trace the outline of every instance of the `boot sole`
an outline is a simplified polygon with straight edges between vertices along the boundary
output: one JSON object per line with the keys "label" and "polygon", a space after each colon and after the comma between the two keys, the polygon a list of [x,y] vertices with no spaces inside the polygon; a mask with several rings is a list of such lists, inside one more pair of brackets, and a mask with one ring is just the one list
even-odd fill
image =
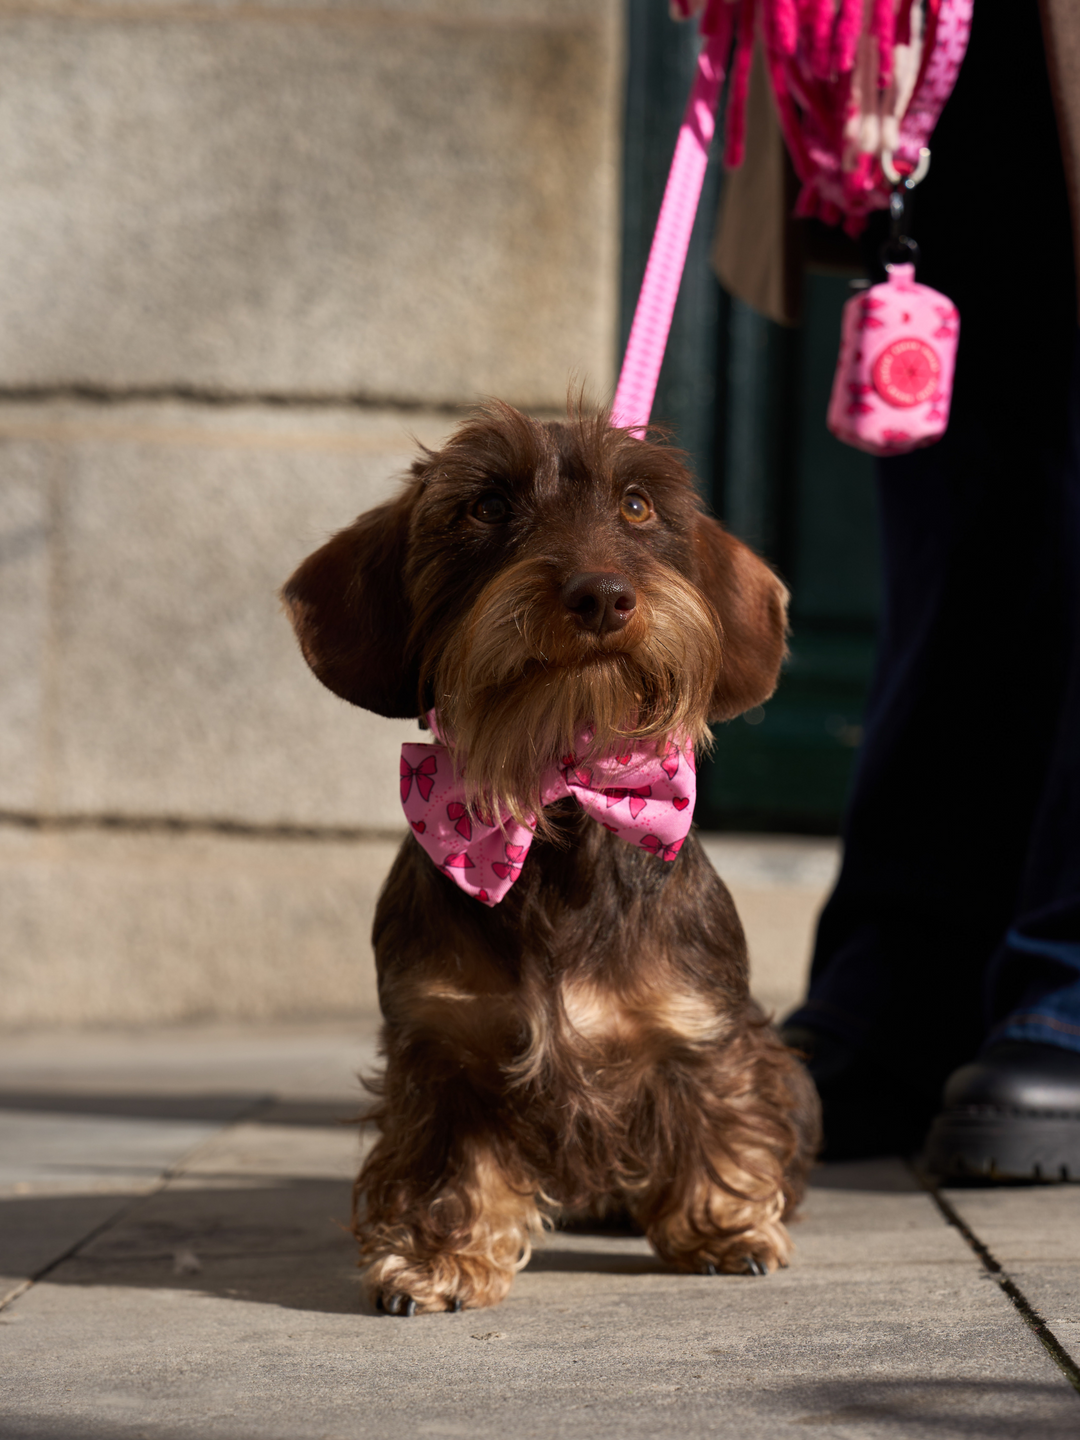
{"label": "boot sole", "polygon": [[969,1110],[949,1110],[935,1119],[927,1139],[923,1165],[930,1173],[942,1178],[1080,1183],[1080,1114],[1052,1115],[973,1107]]}

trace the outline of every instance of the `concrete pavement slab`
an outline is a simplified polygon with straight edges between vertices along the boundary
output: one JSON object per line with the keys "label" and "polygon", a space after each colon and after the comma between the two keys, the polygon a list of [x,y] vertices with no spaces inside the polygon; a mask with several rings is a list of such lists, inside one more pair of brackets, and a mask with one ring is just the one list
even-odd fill
{"label": "concrete pavement slab", "polygon": [[156,1117],[139,1119],[96,1114],[47,1113],[39,1109],[0,1109],[0,1304],[98,1228],[121,1215],[134,1198],[159,1186],[163,1173],[219,1130],[230,1108],[219,1104],[217,1118],[197,1122]]}
{"label": "concrete pavement slab", "polygon": [[775,1437],[778,1427],[796,1424],[857,1437],[1066,1436],[1080,1425],[1080,1402],[963,1241],[898,1162],[825,1167],[809,1199],[792,1268],[770,1279],[685,1277],[669,1271],[637,1236],[557,1233],[540,1249],[502,1307],[401,1321],[373,1314],[359,1296],[351,1242],[343,1230],[357,1136],[339,1127],[292,1128],[246,1123],[226,1129],[193,1154],[170,1183],[135,1206],[3,1313],[15,1323],[0,1334],[6,1356],[8,1435],[31,1437],[223,1437],[256,1440],[432,1435],[613,1437],[658,1435]]}
{"label": "concrete pavement slab", "polygon": [[[156,1188],[167,1170],[242,1114],[254,1111],[275,1123],[276,1142],[262,1142],[260,1168],[272,1172],[271,1155],[289,1156],[305,1150],[300,1126],[316,1118],[327,1124],[356,1113],[363,1096],[355,1074],[374,1064],[374,1033],[371,1025],[272,1026],[258,1032],[224,1025],[131,1034],[62,1032],[7,1037],[0,1055],[0,1304],[98,1229],[122,1215],[134,1199]],[[347,1133],[355,1165],[356,1135]],[[283,1090],[290,1096],[287,1104],[272,1099]]]}
{"label": "concrete pavement slab", "polygon": [[949,1315],[926,1308],[931,1272],[912,1276],[888,1316],[878,1289],[869,1325],[855,1286],[853,1315],[843,1287],[708,1280],[657,1275],[555,1272],[532,1277],[498,1311],[400,1321],[165,1287],[149,1290],[44,1285],[16,1303],[17,1323],[1,1333],[6,1356],[8,1435],[135,1437],[347,1437],[366,1440],[418,1435],[619,1437],[656,1435],[774,1437],[792,1424],[855,1437],[1030,1437],[1075,1435],[1079,1403],[1049,1367],[1033,1339],[1000,1312],[995,1295],[953,1293]]}
{"label": "concrete pavement slab", "polygon": [[951,1205],[1016,1285],[1074,1359],[1080,1358],[1080,1187],[1071,1184],[949,1189],[943,1192]]}
{"label": "concrete pavement slab", "polygon": [[[795,1232],[797,1250],[790,1269],[768,1279],[687,1277],[670,1271],[634,1234],[572,1232],[549,1235],[500,1308],[398,1320],[373,1313],[361,1296],[347,1221],[360,1137],[355,1128],[326,1121],[353,1108],[359,1044],[352,1025],[245,1035],[234,1027],[143,1034],[127,1051],[116,1036],[71,1038],[68,1053],[37,1049],[29,1036],[0,1061],[0,1084],[70,1108],[22,1112],[21,1119],[56,1121],[50,1154],[61,1156],[62,1125],[152,1124],[152,1105],[162,1107],[160,1146],[179,1134],[178,1105],[248,1104],[248,1112],[232,1123],[200,1117],[214,1132],[176,1162],[162,1182],[122,1201],[113,1217],[90,1209],[102,1195],[42,1194],[48,1175],[0,1201],[0,1232],[13,1215],[26,1235],[58,1200],[83,1206],[84,1244],[0,1311],[0,1367],[4,1375],[3,1440],[280,1440],[387,1440],[426,1435],[598,1440],[675,1435],[773,1440],[790,1425],[861,1440],[1062,1437],[1080,1433],[1080,1400],[965,1241],[898,1161],[820,1167]],[[1035,1224],[1042,1239],[1018,1255],[1036,1282],[1076,1255],[1072,1213],[1062,1191],[988,1192],[973,1199],[1005,1254]],[[98,1112],[73,1113],[81,1087]],[[72,1158],[93,1132],[71,1129]],[[128,1161],[136,1171],[135,1131],[128,1131]]]}
{"label": "concrete pavement slab", "polygon": [[120,1118],[111,1116],[47,1114],[32,1111],[0,1110],[0,1192],[18,1186],[51,1192],[114,1189],[134,1190],[156,1182],[164,1171],[221,1127],[219,1122],[196,1123],[178,1120]]}

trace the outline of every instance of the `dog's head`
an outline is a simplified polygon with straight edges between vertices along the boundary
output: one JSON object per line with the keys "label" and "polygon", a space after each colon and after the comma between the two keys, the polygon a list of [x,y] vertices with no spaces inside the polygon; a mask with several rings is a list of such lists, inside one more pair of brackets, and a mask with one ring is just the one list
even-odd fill
{"label": "dog's head", "polygon": [[536,809],[540,771],[572,748],[585,723],[594,730],[593,751],[608,751],[628,736],[652,742],[680,732],[702,742],[709,721],[726,719],[762,702],[773,692],[785,648],[787,591],[766,564],[703,512],[679,453],[611,427],[605,415],[575,416],[566,423],[539,423],[500,403],[491,403],[462,425],[440,451],[424,453],[398,497],[362,516],[302,563],[282,592],[304,654],[320,681],[348,701],[386,716],[413,717],[435,707],[443,730],[467,758],[466,783],[477,804],[519,818]]}

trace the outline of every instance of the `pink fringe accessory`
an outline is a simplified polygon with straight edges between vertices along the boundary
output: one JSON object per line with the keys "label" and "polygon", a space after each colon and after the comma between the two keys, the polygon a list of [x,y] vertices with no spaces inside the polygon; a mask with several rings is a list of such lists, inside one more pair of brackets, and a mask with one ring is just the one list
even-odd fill
{"label": "pink fringe accessory", "polygon": [[[408,743],[402,746],[400,773],[401,803],[414,835],[436,866],[464,891],[489,907],[498,904],[516,881],[534,836],[535,825],[522,825],[505,816],[500,826],[467,807],[464,784],[445,744]],[[543,805],[572,795],[592,819],[628,842],[669,863],[678,853],[691,827],[696,796],[696,772],[692,745],[686,740],[669,744],[663,755],[627,747],[626,752],[580,763],[573,754],[545,770],[540,787]],[[590,738],[587,731],[580,738],[579,748],[584,751]],[[438,738],[433,714],[428,720]]]}
{"label": "pink fringe accessory", "polygon": [[742,161],[750,58],[755,37],[760,33],[783,134],[802,187],[795,214],[818,217],[858,235],[871,211],[888,207],[891,189],[902,182],[913,184],[928,160],[927,143],[959,73],[970,31],[973,0],[672,0],[673,14],[682,19],[700,13],[703,44],[688,105],[681,126],[612,407],[612,423],[641,434],[648,424],[707,164],[719,94],[732,51],[732,73],[726,117],[728,166],[735,167]]}
{"label": "pink fringe accessory", "polygon": [[792,45],[785,0],[759,0],[766,61],[784,136],[802,187],[795,213],[842,225],[853,236],[861,232],[869,212],[887,207],[891,188],[915,173],[963,62],[970,32],[973,0],[807,0],[800,6],[796,40]]}

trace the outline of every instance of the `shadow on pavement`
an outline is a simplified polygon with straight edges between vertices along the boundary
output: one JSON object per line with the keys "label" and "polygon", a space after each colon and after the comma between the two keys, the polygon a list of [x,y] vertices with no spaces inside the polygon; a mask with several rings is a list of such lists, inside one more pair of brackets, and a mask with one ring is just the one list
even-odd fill
{"label": "shadow on pavement", "polygon": [[811,1189],[849,1191],[872,1193],[918,1193],[923,1189],[905,1162],[898,1158],[884,1157],[871,1160],[818,1164],[811,1174]]}
{"label": "shadow on pavement", "polygon": [[187,1180],[134,1202],[123,1196],[82,1195],[7,1197],[0,1201],[0,1229],[7,1238],[0,1249],[6,1273],[26,1273],[26,1268],[17,1268],[19,1238],[62,1228],[74,1236],[90,1234],[112,1212],[118,1218],[47,1276],[52,1284],[202,1292],[243,1301],[325,1313],[353,1313],[363,1309],[357,1279],[354,1242],[348,1231],[351,1197],[348,1181],[215,1175],[209,1184]]}
{"label": "shadow on pavement", "polygon": [[560,1249],[557,1233],[549,1244],[535,1250],[526,1269],[530,1272],[555,1272],[605,1274],[610,1275],[673,1274],[680,1273],[650,1252],[642,1254]]}
{"label": "shadow on pavement", "polygon": [[[702,1436],[734,1438],[745,1432],[783,1434],[845,1433],[861,1440],[1016,1440],[1065,1440],[1076,1435],[1076,1420],[1058,1382],[976,1378],[881,1379],[857,1377],[832,1379],[822,1383],[778,1376],[764,1379],[751,1405],[727,1394],[721,1412],[704,1417],[700,1411],[642,1411],[617,1393],[598,1387],[596,1409],[567,1403],[565,1396],[533,1394],[528,1416],[494,1399],[486,1386],[475,1396],[464,1424],[417,1423],[418,1416],[440,1412],[422,1403],[404,1406],[390,1394],[370,1394],[361,1418],[336,1416],[332,1440],[364,1436],[376,1440],[425,1434],[501,1440],[516,1419],[530,1436],[572,1435],[597,1440],[676,1434],[695,1440]],[[112,1415],[101,1419],[74,1403],[71,1418],[54,1415],[9,1417],[2,1434],[8,1440],[192,1440],[191,1423]],[[206,1431],[217,1440],[283,1440],[326,1435],[326,1420],[309,1414],[284,1415],[245,1420],[212,1415]]]}
{"label": "shadow on pavement", "polygon": [[1012,1440],[1019,1436],[1074,1437],[1080,1430],[1080,1396],[1074,1416],[1069,1413],[1067,1384],[1062,1380],[1028,1381],[1017,1379],[922,1377],[908,1379],[836,1378],[814,1385],[800,1384],[792,1398],[803,1412],[789,1418],[786,1423],[809,1431],[853,1428],[849,1433],[929,1437],[975,1437],[979,1440]]}

